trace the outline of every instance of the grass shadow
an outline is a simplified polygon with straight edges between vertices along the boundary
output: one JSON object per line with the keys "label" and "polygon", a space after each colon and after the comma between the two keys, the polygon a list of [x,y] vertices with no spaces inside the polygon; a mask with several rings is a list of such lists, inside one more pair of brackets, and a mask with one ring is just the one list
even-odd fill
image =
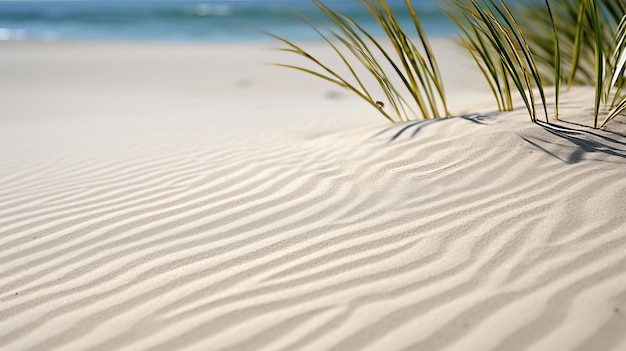
{"label": "grass shadow", "polygon": [[[566,124],[581,128],[589,128],[586,125],[574,122],[569,121],[559,120],[560,123],[565,124]],[[619,136],[620,137],[626,138],[626,134],[615,131],[610,130],[602,129],[603,132]],[[624,124],[624,123],[618,120],[614,119],[611,123],[615,125],[618,124]]]}
{"label": "grass shadow", "polygon": [[490,112],[492,113],[480,114],[470,114],[453,117],[404,122],[395,124],[374,135],[373,138],[390,133],[393,133],[388,142],[392,142],[404,135],[409,134],[411,139],[415,138],[427,126],[434,123],[440,123],[455,119],[462,119],[476,124],[483,125],[487,124],[487,122],[495,119],[499,115],[503,112]]}
{"label": "grass shadow", "polygon": [[575,128],[559,125],[545,123],[537,120],[537,125],[541,126],[545,131],[561,139],[569,142],[578,148],[565,159],[548,150],[546,147],[542,147],[539,142],[534,142],[522,136],[523,139],[535,147],[569,164],[580,162],[585,154],[598,153],[618,157],[626,161],[626,143],[625,136],[620,133],[614,132],[598,132],[590,130],[588,127],[578,125],[571,122],[567,124],[578,126]]}

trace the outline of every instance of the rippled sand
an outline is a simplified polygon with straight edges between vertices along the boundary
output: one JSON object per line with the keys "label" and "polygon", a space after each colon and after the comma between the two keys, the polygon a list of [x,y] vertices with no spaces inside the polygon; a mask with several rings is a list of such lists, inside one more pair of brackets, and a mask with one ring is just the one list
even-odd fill
{"label": "rippled sand", "polygon": [[626,342],[626,129],[623,118],[615,120],[607,131],[590,130],[592,90],[576,89],[563,96],[561,123],[554,125],[533,125],[524,111],[493,113],[489,93],[450,43],[437,41],[456,118],[391,125],[359,101],[312,77],[259,64],[284,58],[259,46],[209,46],[88,43],[0,43],[0,328],[0,350],[625,350]]}

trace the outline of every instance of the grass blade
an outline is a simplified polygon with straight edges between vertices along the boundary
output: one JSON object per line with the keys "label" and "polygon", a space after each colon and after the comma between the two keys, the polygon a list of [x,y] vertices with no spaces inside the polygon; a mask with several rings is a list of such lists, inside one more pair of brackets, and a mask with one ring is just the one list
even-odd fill
{"label": "grass blade", "polygon": [[594,128],[598,128],[598,120],[599,108],[602,98],[602,94],[604,70],[603,45],[602,25],[597,4],[595,0],[588,0],[589,16],[595,39],[595,61],[596,83],[595,89],[594,112]]}
{"label": "grass blade", "polygon": [[[395,57],[387,53],[380,42],[349,17],[328,7],[318,0],[312,1],[329,21],[328,27],[301,17],[333,50],[349,73],[346,77],[340,76],[337,71],[312,56],[286,39],[271,35],[289,47],[283,51],[297,54],[314,63],[322,72],[294,65],[278,65],[307,73],[345,88],[358,95],[380,111],[388,119],[393,122],[412,119],[415,114],[412,106],[417,106],[423,118],[435,118],[449,115],[443,84],[437,63],[432,50],[410,1],[404,0],[412,19],[424,55],[399,25],[391,9],[384,0],[359,0],[387,36],[389,42],[396,52]],[[392,114],[387,113],[373,98],[376,94],[365,83],[357,66],[377,84],[377,91],[382,93],[388,101]],[[399,78],[403,84],[395,86],[393,78]],[[411,97],[410,102],[403,97],[407,93]]]}
{"label": "grass blade", "polygon": [[560,56],[561,52],[559,42],[559,34],[555,20],[551,9],[549,0],[545,0],[546,5],[551,24],[553,29],[554,37],[554,74],[555,96],[555,118],[558,119],[559,117],[559,101],[560,89],[562,81],[561,74],[561,58]]}

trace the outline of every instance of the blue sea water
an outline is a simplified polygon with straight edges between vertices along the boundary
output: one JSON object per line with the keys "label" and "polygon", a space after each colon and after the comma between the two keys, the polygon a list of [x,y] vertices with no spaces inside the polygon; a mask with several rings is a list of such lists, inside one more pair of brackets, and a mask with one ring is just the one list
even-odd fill
{"label": "blue sea water", "polygon": [[[295,40],[313,40],[319,37],[293,15],[293,11],[308,16],[319,17],[319,11],[310,0],[94,0],[57,1],[53,0],[22,1],[0,1],[0,40],[45,39],[146,41],[219,42],[266,41],[271,39],[258,31],[267,31]],[[438,11],[435,0],[413,0],[412,4],[416,9],[426,31],[430,36],[453,36],[454,26]],[[325,4],[351,17],[367,28],[376,31],[374,22],[356,0],[325,0]],[[411,21],[403,0],[387,0],[402,23],[410,27]]]}

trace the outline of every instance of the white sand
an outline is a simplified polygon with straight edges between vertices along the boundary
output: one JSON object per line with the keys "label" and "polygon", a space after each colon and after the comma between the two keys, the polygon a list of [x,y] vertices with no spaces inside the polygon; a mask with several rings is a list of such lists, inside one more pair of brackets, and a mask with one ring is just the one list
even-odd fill
{"label": "white sand", "polygon": [[531,124],[524,110],[494,115],[491,97],[476,73],[449,42],[436,42],[454,114],[483,113],[464,118],[391,125],[365,104],[320,80],[305,75],[259,64],[287,58],[257,45],[223,46],[0,42],[0,350],[625,350],[626,338],[626,125],[621,117],[605,132],[578,125],[591,123],[591,90],[578,88],[563,96],[561,124],[547,127]]}

